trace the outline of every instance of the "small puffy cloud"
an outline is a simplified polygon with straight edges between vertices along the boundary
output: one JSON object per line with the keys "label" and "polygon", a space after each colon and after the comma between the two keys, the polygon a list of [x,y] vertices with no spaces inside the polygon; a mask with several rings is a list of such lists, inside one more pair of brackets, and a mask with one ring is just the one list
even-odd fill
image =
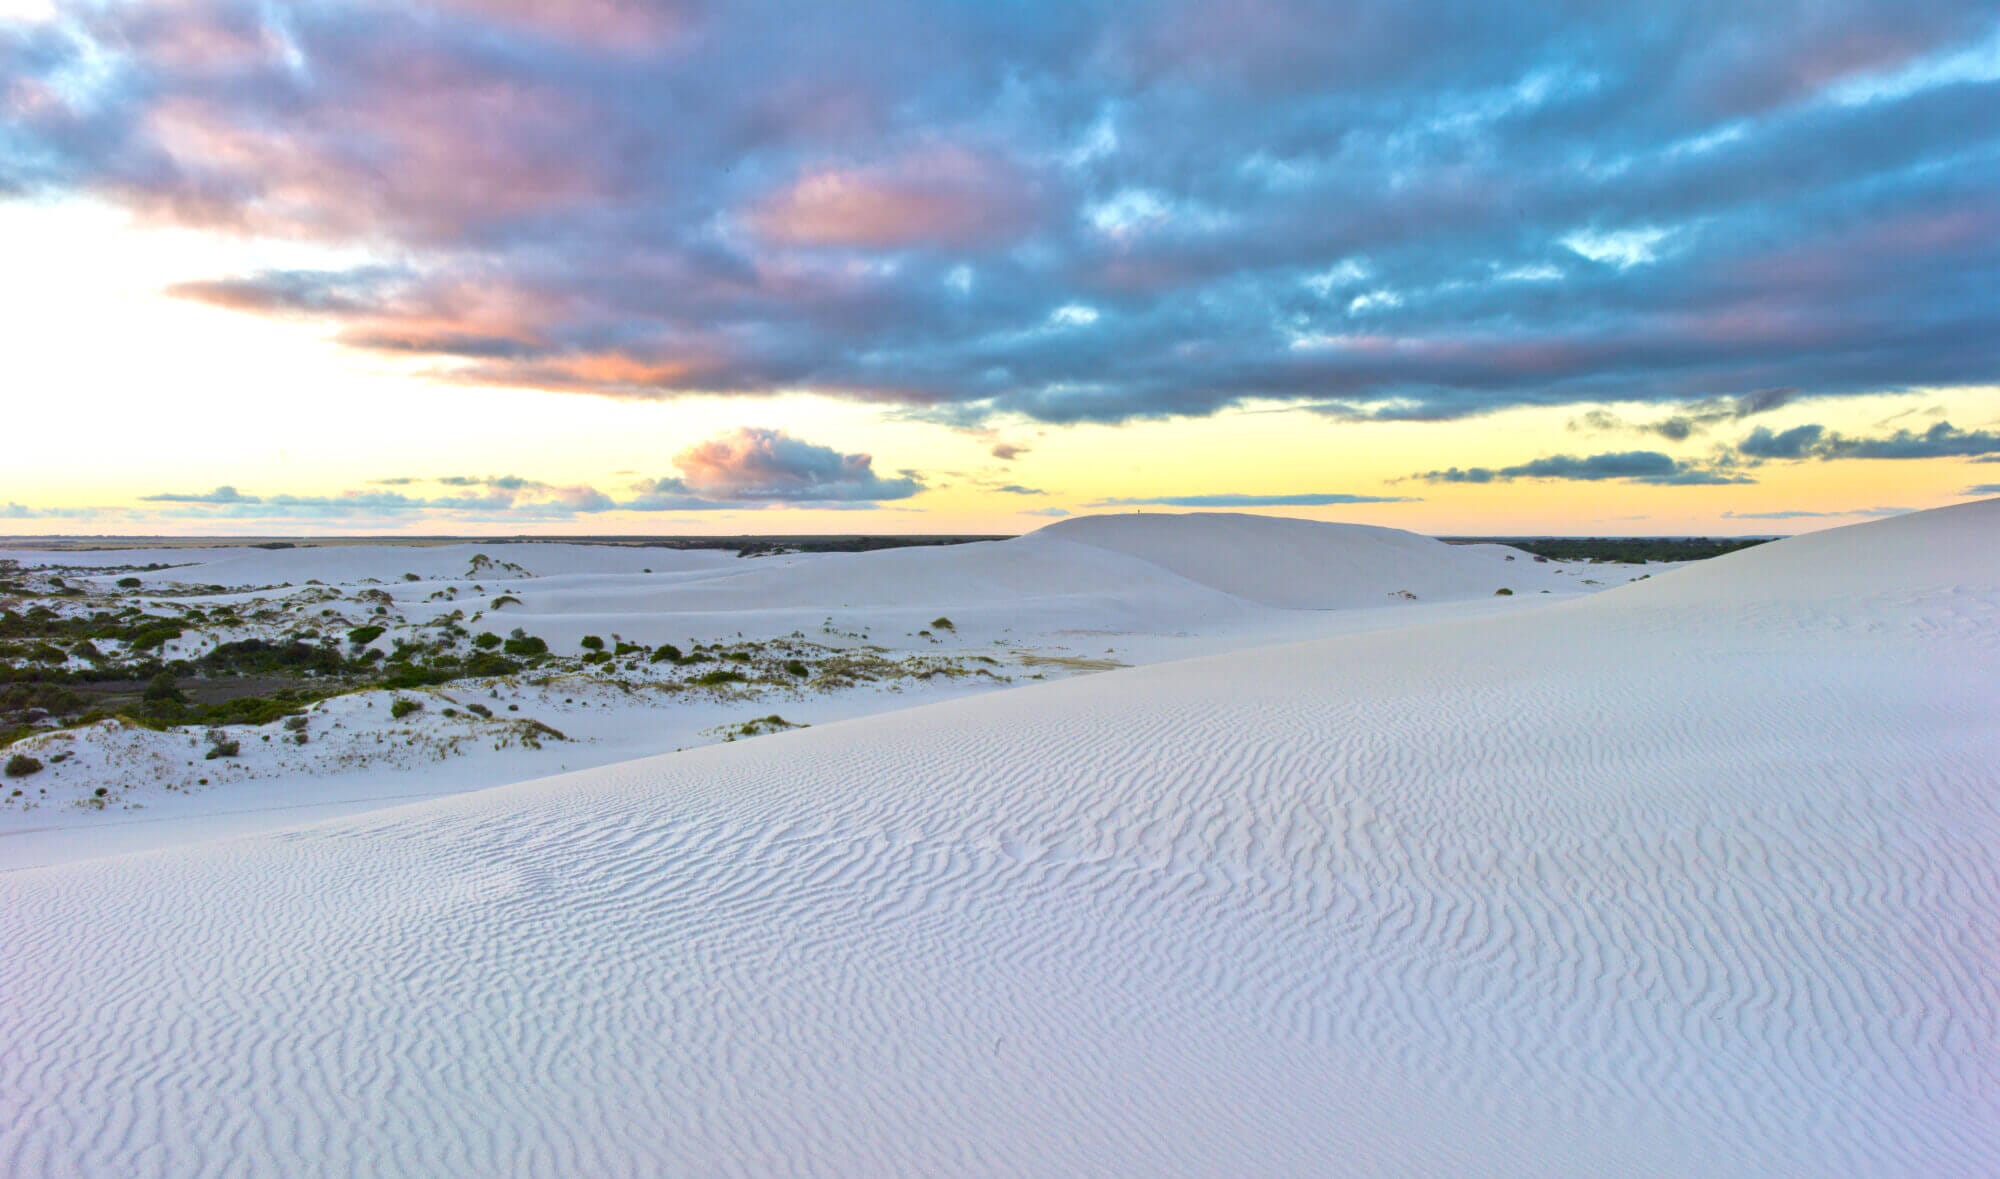
{"label": "small puffy cloud", "polygon": [[1322,506],[1418,502],[1411,497],[1376,496],[1339,493],[1253,494],[1217,493],[1142,497],[1111,497],[1094,501],[1086,505],[1091,507],[1160,506],[1201,507],[1243,507]]}
{"label": "small puffy cloud", "polygon": [[1069,510],[1057,507],[1045,507],[1033,509],[1024,509],[1019,514],[1025,515],[1056,518],[1067,517],[1072,514]]}
{"label": "small puffy cloud", "polygon": [[1024,454],[1029,453],[1030,448],[1024,445],[1002,442],[994,445],[990,453],[996,458],[1006,461],[1011,461]]}
{"label": "small puffy cloud", "polygon": [[1746,457],[1760,459],[1795,459],[1805,457],[1820,440],[1825,432],[1822,426],[1815,424],[1806,424],[1774,434],[1768,427],[1757,427],[1739,443],[1738,451]]}
{"label": "small puffy cloud", "polygon": [[1961,494],[1969,496],[1981,496],[2000,495],[2000,483],[1977,484],[1965,489]]}
{"label": "small puffy cloud", "polygon": [[870,454],[842,452],[793,437],[780,430],[745,427],[682,451],[673,461],[681,473],[678,482],[691,492],[708,499],[753,503],[849,503],[904,499],[923,491],[923,483],[909,475],[885,479],[874,473]]}

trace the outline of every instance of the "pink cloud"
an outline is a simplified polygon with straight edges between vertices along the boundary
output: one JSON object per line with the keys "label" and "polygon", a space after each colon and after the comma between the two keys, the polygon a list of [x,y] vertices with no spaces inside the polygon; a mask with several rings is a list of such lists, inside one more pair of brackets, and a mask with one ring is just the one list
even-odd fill
{"label": "pink cloud", "polygon": [[746,220],[767,240],[791,245],[893,248],[912,245],[977,246],[1006,240],[1025,232],[1033,220],[1035,193],[1031,181],[1009,163],[956,146],[940,146],[909,153],[885,164],[813,170],[751,209]]}

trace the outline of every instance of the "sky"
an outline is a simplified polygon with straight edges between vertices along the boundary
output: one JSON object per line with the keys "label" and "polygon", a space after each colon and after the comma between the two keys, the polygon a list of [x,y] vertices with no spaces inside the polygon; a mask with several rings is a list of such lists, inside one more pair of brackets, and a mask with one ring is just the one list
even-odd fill
{"label": "sky", "polygon": [[2000,18],[1989,0],[1778,0],[1757,4],[1524,4],[1441,1],[856,0],[829,6],[755,0],[455,0],[379,2],[0,0],[0,394],[9,452],[0,469],[0,534],[1013,533],[1091,511],[1243,510],[1461,534],[1783,534],[2000,494]]}

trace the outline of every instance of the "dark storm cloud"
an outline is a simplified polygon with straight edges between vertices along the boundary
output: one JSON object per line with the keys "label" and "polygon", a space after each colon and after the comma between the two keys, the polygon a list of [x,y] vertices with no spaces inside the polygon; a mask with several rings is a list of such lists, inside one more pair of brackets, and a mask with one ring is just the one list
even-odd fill
{"label": "dark storm cloud", "polygon": [[1054,422],[1155,419],[1272,398],[1342,420],[1448,420],[1514,406],[1650,400],[1664,409],[1642,428],[1676,442],[1777,399],[2000,379],[2000,82],[1991,63],[2000,23],[1975,0],[1847,0],[1572,10],[1447,3],[1202,3],[840,4],[465,0],[429,4],[166,0],[157,4],[65,7],[57,20],[0,25],[0,195],[94,194],[155,223],[319,241],[394,265],[186,276],[174,293],[253,314],[323,320],[349,348],[433,359],[438,380],[637,397],[811,389],[964,426],[1009,413]]}

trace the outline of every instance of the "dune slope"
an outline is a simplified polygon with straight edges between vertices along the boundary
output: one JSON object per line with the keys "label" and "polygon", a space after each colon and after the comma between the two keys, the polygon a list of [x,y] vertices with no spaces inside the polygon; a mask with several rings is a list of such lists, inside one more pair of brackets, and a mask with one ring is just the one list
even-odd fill
{"label": "dune slope", "polygon": [[[2,1171],[11,1174],[217,1173],[536,1174],[1983,1174],[2000,1167],[1994,916],[2000,909],[2000,761],[1992,609],[2000,600],[2000,505],[1865,524],[1835,542],[1786,542],[1682,592],[1670,577],[1516,617],[1448,623],[1124,671],[591,771],[264,837],[0,877]],[[1869,552],[1899,553],[1900,566],[1853,593],[1827,592],[1786,616],[1771,569],[1810,585]]]}

